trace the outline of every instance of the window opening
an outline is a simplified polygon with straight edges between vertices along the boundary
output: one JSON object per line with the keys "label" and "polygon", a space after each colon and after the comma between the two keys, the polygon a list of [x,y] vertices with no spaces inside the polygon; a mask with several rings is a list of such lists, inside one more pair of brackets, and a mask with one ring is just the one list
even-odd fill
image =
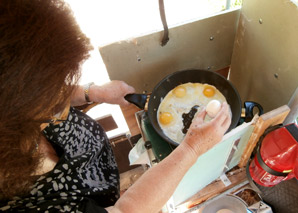
{"label": "window opening", "polygon": [[[109,81],[109,78],[104,64],[98,51],[98,47],[114,42],[158,31],[163,30],[162,23],[160,19],[158,0],[128,0],[124,1],[120,0],[105,0],[101,1],[95,0],[86,0],[82,1],[76,0],[65,0],[70,6],[73,11],[77,21],[84,33],[91,39],[94,49],[91,53],[90,59],[85,62],[82,67],[82,76],[80,84],[84,84],[90,82],[94,82],[98,84],[102,84]],[[169,28],[190,21],[210,16],[228,9],[234,9],[241,6],[243,0],[164,0],[166,16]],[[115,120],[119,128],[111,131],[107,133],[108,137],[112,137],[129,131],[120,107],[116,105],[101,104],[91,109],[88,113],[91,117],[96,118],[111,114]]]}

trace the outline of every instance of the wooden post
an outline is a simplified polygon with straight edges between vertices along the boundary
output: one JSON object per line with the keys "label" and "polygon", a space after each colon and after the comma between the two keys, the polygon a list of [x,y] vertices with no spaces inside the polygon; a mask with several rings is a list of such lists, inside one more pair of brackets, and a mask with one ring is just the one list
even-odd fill
{"label": "wooden post", "polygon": [[286,118],[283,124],[285,125],[288,124],[293,123],[298,116],[298,87],[297,87],[288,104],[288,106],[289,106],[291,110],[287,117]]}
{"label": "wooden post", "polygon": [[260,137],[268,127],[279,124],[283,123],[284,120],[288,114],[290,110],[290,108],[286,105],[285,105],[266,113],[260,116],[257,121],[255,125],[255,127],[252,133],[246,146],[245,150],[242,155],[240,161],[238,165],[240,168],[246,166],[247,163],[250,157],[252,152],[258,141]]}

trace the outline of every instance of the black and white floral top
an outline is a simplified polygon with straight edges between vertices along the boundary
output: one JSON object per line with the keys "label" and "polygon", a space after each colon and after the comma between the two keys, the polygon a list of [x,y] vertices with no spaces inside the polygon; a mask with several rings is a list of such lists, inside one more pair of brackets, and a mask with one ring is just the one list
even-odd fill
{"label": "black and white floral top", "polygon": [[5,203],[1,203],[0,210],[4,211],[45,212],[106,212],[103,208],[114,205],[119,196],[119,174],[112,150],[107,137],[104,131],[100,125],[90,117],[76,109],[71,107],[67,120],[57,125],[51,125],[44,130],[45,136],[52,144],[60,158],[59,161],[53,170],[41,176],[34,185],[29,195],[21,198],[17,197],[13,200]]}

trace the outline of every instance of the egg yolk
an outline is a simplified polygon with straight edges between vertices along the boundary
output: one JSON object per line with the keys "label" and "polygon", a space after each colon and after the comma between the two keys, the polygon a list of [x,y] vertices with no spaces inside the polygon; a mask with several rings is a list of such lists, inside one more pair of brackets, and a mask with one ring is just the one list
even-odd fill
{"label": "egg yolk", "polygon": [[182,86],[177,86],[173,91],[173,93],[176,97],[181,98],[185,96],[186,94],[186,88]]}
{"label": "egg yolk", "polygon": [[206,97],[210,97],[214,96],[215,92],[214,88],[210,87],[205,87],[204,91],[203,89],[203,93]]}
{"label": "egg yolk", "polygon": [[163,112],[162,114],[161,112],[159,119],[161,124],[166,125],[172,122],[173,118],[173,115],[171,113],[167,112]]}

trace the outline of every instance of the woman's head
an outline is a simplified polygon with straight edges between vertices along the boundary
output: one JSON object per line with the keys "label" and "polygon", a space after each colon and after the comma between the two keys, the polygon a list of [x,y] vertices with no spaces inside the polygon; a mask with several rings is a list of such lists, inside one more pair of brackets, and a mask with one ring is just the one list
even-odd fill
{"label": "woman's head", "polygon": [[80,66],[84,60],[88,58],[91,47],[89,40],[81,31],[75,21],[69,8],[61,0],[2,0],[0,4],[0,119],[0,175],[2,180],[0,184],[0,191],[6,198],[22,191],[22,184],[15,181],[22,177],[28,177],[24,182],[30,185],[29,176],[38,164],[39,155],[34,153],[35,141],[38,140],[40,123],[35,121],[46,120],[64,108],[67,103],[80,75]]}

